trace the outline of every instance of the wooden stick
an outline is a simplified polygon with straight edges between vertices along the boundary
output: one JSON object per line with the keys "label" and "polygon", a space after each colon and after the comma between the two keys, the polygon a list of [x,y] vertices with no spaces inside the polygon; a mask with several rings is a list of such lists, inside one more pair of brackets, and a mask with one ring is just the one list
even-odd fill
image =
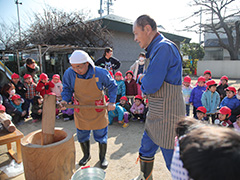
{"label": "wooden stick", "polygon": [[103,109],[107,109],[107,106],[101,105],[101,106],[87,105],[77,105],[68,104],[64,105],[64,107],[69,108],[88,108]]}
{"label": "wooden stick", "polygon": [[54,139],[55,120],[56,116],[56,96],[54,95],[45,95],[44,98],[43,106],[42,119],[42,140],[41,144],[44,145],[50,144],[53,143]]}

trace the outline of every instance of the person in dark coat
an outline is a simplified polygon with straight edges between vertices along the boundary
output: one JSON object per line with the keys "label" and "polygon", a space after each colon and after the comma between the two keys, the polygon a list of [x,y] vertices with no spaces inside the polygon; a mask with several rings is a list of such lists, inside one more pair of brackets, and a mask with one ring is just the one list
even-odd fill
{"label": "person in dark coat", "polygon": [[134,96],[138,94],[137,90],[137,86],[136,82],[133,78],[133,72],[129,70],[129,71],[126,72],[126,78],[125,82],[126,90],[126,96]]}
{"label": "person in dark coat", "polygon": [[103,57],[99,58],[95,63],[96,66],[99,66],[108,70],[108,71],[112,71],[113,73],[113,74],[115,73],[113,72],[119,68],[121,64],[119,60],[114,57],[112,57],[113,52],[112,48],[108,47],[106,47],[104,52]]}
{"label": "person in dark coat", "polygon": [[217,87],[217,92],[219,93],[220,97],[220,101],[224,100],[223,99],[226,95],[226,91],[225,90],[228,86],[228,77],[226,76],[222,76],[220,80],[222,81],[220,83]]}

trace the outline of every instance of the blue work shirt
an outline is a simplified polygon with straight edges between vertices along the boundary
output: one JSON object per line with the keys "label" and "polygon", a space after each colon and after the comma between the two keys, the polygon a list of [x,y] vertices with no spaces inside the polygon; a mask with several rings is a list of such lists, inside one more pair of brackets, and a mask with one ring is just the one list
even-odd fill
{"label": "blue work shirt", "polygon": [[114,103],[116,99],[117,93],[117,85],[115,81],[111,76],[107,70],[100,67],[95,67],[95,71],[94,73],[94,68],[89,64],[88,70],[85,75],[81,75],[77,74],[70,66],[65,72],[63,78],[63,90],[61,94],[63,100],[67,102],[70,102],[74,92],[74,89],[76,76],[76,74],[78,78],[85,79],[91,79],[95,72],[95,77],[99,80],[96,83],[99,90],[103,90],[104,87],[108,89],[109,98],[109,102]]}
{"label": "blue work shirt", "polygon": [[144,74],[145,74],[141,81],[141,89],[144,94],[152,94],[159,90],[162,85],[164,81],[170,84],[177,85],[181,85],[182,81],[182,62],[181,57],[177,48],[174,44],[173,44],[161,34],[159,34],[150,44],[147,48],[146,50],[147,50],[146,58],[150,58],[150,62],[148,67]]}

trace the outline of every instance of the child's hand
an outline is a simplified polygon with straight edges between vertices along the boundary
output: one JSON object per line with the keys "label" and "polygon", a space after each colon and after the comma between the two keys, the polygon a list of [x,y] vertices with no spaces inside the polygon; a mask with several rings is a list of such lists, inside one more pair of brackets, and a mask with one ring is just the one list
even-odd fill
{"label": "child's hand", "polygon": [[39,109],[38,112],[40,115],[42,113],[42,109]]}
{"label": "child's hand", "polygon": [[23,111],[21,117],[22,115],[22,117],[26,115],[26,111]]}

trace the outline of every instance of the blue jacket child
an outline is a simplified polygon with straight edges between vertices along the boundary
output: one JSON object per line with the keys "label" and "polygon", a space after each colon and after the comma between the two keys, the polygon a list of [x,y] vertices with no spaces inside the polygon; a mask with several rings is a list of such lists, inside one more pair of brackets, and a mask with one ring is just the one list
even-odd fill
{"label": "blue jacket child", "polygon": [[126,109],[119,105],[116,105],[116,106],[115,110],[111,111],[108,111],[109,126],[110,125],[112,125],[114,117],[118,117],[118,121],[121,122],[124,118],[124,112],[126,112]]}
{"label": "blue jacket child", "polygon": [[226,106],[230,108],[232,110],[233,110],[239,106],[240,106],[240,102],[237,98],[235,94],[232,98],[228,98],[227,96],[223,99],[220,105],[220,108],[224,106]]}
{"label": "blue jacket child", "polygon": [[191,93],[190,97],[189,102],[193,104],[194,107],[197,108],[201,106],[202,106],[201,98],[203,93],[206,91],[206,86],[199,87],[201,86],[197,85],[198,86],[194,87]]}
{"label": "blue jacket child", "polygon": [[218,105],[219,107],[220,100],[220,96],[218,92],[216,90],[217,83],[213,80],[209,80],[206,84],[207,85],[207,89],[202,95],[201,100],[202,104],[206,109],[207,110],[206,114],[215,114],[217,110]]}

